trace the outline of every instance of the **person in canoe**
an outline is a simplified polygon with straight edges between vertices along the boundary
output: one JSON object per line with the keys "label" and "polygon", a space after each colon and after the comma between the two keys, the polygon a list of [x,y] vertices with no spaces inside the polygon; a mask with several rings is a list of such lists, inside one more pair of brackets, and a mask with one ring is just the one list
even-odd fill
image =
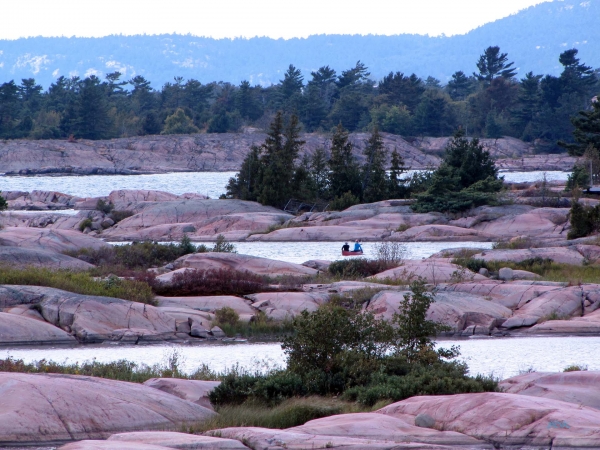
{"label": "person in canoe", "polygon": [[356,240],[354,246],[353,252],[358,252],[362,253],[363,251],[362,247],[359,241],[360,240]]}
{"label": "person in canoe", "polygon": [[349,242],[345,242],[343,246],[342,247],[342,252],[348,252],[350,251],[350,247],[348,243]]}

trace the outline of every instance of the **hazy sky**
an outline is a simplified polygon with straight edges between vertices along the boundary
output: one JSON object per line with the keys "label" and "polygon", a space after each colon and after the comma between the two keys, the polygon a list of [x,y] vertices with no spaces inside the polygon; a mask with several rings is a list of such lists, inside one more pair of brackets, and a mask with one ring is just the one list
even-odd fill
{"label": "hazy sky", "polygon": [[219,38],[265,36],[276,38],[305,37],[312,34],[392,34],[411,33],[437,35],[461,34],[486,23],[548,0],[307,0],[295,2],[280,0],[82,0],[22,0],[2,2],[0,40],[31,36],[102,36],[112,34],[143,34],[178,33]]}

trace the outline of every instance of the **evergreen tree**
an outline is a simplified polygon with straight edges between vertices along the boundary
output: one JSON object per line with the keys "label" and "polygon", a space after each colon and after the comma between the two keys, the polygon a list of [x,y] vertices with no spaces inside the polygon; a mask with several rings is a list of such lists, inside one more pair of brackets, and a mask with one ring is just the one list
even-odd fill
{"label": "evergreen tree", "polygon": [[448,83],[446,87],[447,92],[453,100],[458,101],[465,100],[467,96],[473,92],[473,79],[466,76],[466,74],[462,71],[458,71],[453,74],[451,79]]}
{"label": "evergreen tree", "polygon": [[253,145],[243,161],[240,170],[234,177],[230,178],[226,188],[225,198],[235,198],[243,200],[256,201],[261,181],[261,148]]}
{"label": "evergreen tree", "polygon": [[498,171],[488,151],[484,149],[477,139],[468,140],[465,136],[463,130],[458,130],[447,146],[445,155],[441,165],[433,174],[427,191],[416,196],[417,200],[411,207],[416,212],[430,212],[434,211],[447,212],[459,212],[481,205],[493,203],[496,198],[496,193],[502,189],[502,179],[498,179]]}
{"label": "evergreen tree", "polygon": [[382,79],[378,85],[378,92],[386,96],[390,103],[398,105],[401,104],[406,105],[409,111],[413,112],[416,108],[420,101],[421,96],[425,90],[424,84],[420,78],[413,74],[408,77],[400,72],[391,72]]}
{"label": "evergreen tree", "polygon": [[297,116],[292,115],[287,125],[284,129],[282,112],[278,112],[270,127],[267,138],[262,146],[263,155],[261,159],[262,173],[258,196],[258,201],[263,204],[282,208],[288,200],[293,197],[293,180],[296,170],[295,161],[304,142],[299,138],[300,132],[300,124]]}
{"label": "evergreen tree", "polygon": [[377,128],[374,128],[366,144],[364,151],[366,161],[362,168],[363,196],[363,200],[369,203],[383,200],[387,198],[388,192],[388,181],[385,168],[387,153],[383,143],[383,140]]}
{"label": "evergreen tree", "polygon": [[575,156],[582,156],[589,147],[593,148],[596,152],[600,152],[600,101],[596,100],[592,105],[591,110],[584,110],[579,112],[578,116],[572,118],[571,121],[574,127],[573,136],[576,143],[567,143],[563,141],[559,141],[558,145],[567,149],[570,155]]}
{"label": "evergreen tree", "polygon": [[388,181],[389,182],[388,189],[389,198],[399,199],[406,198],[409,193],[409,191],[406,185],[406,180],[400,177],[409,169],[405,166],[405,162],[395,147],[391,155],[391,164]]}
{"label": "evergreen tree", "polygon": [[348,138],[348,133],[340,123],[336,129],[332,137],[329,165],[330,195],[333,198],[341,198],[344,194],[348,192],[355,197],[361,198],[362,194],[360,171],[359,166],[352,152],[353,146]]}
{"label": "evergreen tree", "polygon": [[532,128],[536,126],[536,119],[539,113],[541,101],[540,81],[543,77],[540,75],[534,75],[530,71],[521,82],[519,88],[519,92],[517,100],[517,107],[512,114],[512,123],[518,131],[522,139],[530,141],[533,137]]}
{"label": "evergreen tree", "polygon": [[480,57],[477,63],[477,68],[479,69],[479,73],[475,73],[473,74],[478,80],[483,82],[487,87],[491,84],[492,80],[498,77],[502,77],[506,79],[510,79],[514,77],[516,73],[516,68],[513,68],[513,62],[508,63],[508,58],[506,53],[500,53],[500,48],[497,46],[489,46]]}
{"label": "evergreen tree", "polygon": [[243,118],[249,120],[257,120],[262,114],[260,106],[254,97],[253,89],[248,81],[245,80],[241,82],[235,98],[235,104],[237,109],[242,117]]}
{"label": "evergreen tree", "polygon": [[161,134],[165,135],[176,134],[188,134],[197,133],[200,131],[194,124],[191,118],[187,116],[185,112],[182,108],[178,108],[174,113],[166,118],[164,128]]}
{"label": "evergreen tree", "polygon": [[315,187],[315,193],[318,199],[325,199],[329,197],[329,175],[328,156],[326,151],[324,148],[318,147],[312,155],[310,162],[310,171]]}
{"label": "evergreen tree", "polygon": [[83,80],[77,100],[76,107],[77,118],[75,124],[75,136],[87,139],[105,139],[111,137],[113,124],[113,120],[109,113],[109,108],[103,87],[98,77],[93,75]]}
{"label": "evergreen tree", "polygon": [[578,49],[570,49],[560,54],[559,61],[564,67],[563,71],[560,76],[560,80],[562,85],[562,93],[576,93],[583,97],[585,102],[590,94],[590,90],[595,84],[597,80],[594,72],[592,68],[581,63],[577,57]]}

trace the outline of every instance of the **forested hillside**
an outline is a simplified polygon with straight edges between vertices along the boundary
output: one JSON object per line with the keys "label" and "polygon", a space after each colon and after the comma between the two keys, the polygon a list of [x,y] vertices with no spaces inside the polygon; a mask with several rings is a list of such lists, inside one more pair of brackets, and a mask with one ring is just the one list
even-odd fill
{"label": "forested hillside", "polygon": [[468,135],[492,138],[511,136],[528,141],[536,141],[540,151],[554,151],[558,140],[570,141],[573,128],[570,118],[589,107],[593,97],[600,92],[598,77],[592,68],[580,60],[577,49],[568,49],[555,56],[562,68],[558,76],[528,72],[520,80],[517,76],[517,63],[497,46],[489,46],[463,70],[456,71],[445,85],[431,75],[424,79],[413,73],[392,72],[379,79],[374,78],[367,66],[360,61],[338,73],[328,65],[318,68],[305,78],[297,67],[289,65],[279,83],[265,87],[244,81],[237,85],[221,82],[202,83],[198,80],[178,77],[155,91],[150,80],[140,75],[128,79],[116,70],[102,79],[93,74],[86,78],[61,76],[45,91],[33,77],[0,84],[0,138],[56,139],[61,138],[104,139],[142,135],[236,132],[246,125],[265,130],[278,110],[286,116],[295,115],[299,117],[299,126],[305,131],[329,132],[339,124],[351,132],[378,129],[385,132],[407,136],[448,136],[461,126]]}
{"label": "forested hillside", "polygon": [[581,58],[593,67],[600,67],[600,29],[597,22],[600,15],[600,0],[565,0],[539,4],[514,15],[483,26],[465,35],[449,37],[433,37],[400,34],[396,36],[322,35],[302,39],[278,40],[267,38],[217,40],[188,35],[132,36],[112,36],[94,39],[82,38],[50,38],[40,37],[0,42],[0,81],[33,77],[45,88],[58,77],[97,75],[101,78],[113,71],[120,71],[127,80],[139,74],[152,81],[154,89],[173,81],[174,76],[196,79],[203,83],[222,81],[238,84],[244,80],[265,86],[279,81],[290,62],[299,68],[305,77],[322,66],[328,65],[339,72],[361,60],[369,66],[373,79],[380,79],[392,70],[413,73],[422,78],[432,76],[446,83],[455,71],[462,70],[469,74],[474,70],[473,62],[487,45],[498,45],[515,60],[519,77],[530,71],[558,75],[561,69],[556,56],[567,48],[579,48]]}

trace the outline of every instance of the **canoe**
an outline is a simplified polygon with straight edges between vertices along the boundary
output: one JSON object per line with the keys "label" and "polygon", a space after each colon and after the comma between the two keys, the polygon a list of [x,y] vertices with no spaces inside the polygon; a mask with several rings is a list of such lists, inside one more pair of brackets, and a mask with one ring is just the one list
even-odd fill
{"label": "canoe", "polygon": [[342,256],[356,256],[363,255],[363,251],[353,252],[355,251],[346,251],[342,250]]}

